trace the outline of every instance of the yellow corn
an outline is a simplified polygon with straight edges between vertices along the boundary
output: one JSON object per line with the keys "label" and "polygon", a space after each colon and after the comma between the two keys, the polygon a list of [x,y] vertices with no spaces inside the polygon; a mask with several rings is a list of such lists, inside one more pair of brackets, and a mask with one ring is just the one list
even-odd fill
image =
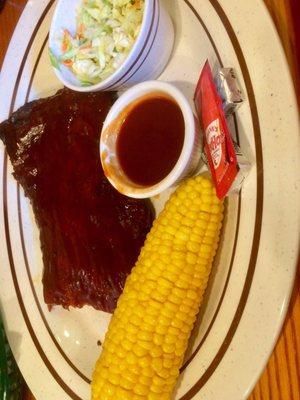
{"label": "yellow corn", "polygon": [[117,308],[113,316],[103,346],[103,350],[95,368],[92,385],[92,400],[141,400],[170,399],[177,380],[192,329],[206,288],[214,256],[217,249],[223,216],[223,204],[216,196],[212,183],[204,177],[198,176],[183,183],[170,198],[163,211],[154,223],[136,264],[127,280],[123,293],[118,302]]}

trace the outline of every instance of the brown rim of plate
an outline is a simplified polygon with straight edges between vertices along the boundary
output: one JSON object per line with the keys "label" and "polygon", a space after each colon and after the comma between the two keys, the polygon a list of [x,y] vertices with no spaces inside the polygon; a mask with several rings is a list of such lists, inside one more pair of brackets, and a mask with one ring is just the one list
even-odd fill
{"label": "brown rim of plate", "polygon": [[[65,353],[57,341],[51,329],[43,312],[34,287],[27,256],[23,230],[22,213],[20,207],[20,189],[18,184],[17,198],[19,221],[19,226],[22,248],[25,265],[32,292],[41,317],[48,332],[54,344],[62,356],[69,365],[83,380],[89,384],[91,382],[89,378],[84,375],[72,362]],[[241,198],[239,195],[238,211],[236,229],[232,254],[223,290],[216,309],[207,329],[204,333],[200,342],[194,351],[182,367],[180,371],[183,372],[194,358],[204,343],[210,332],[216,319],[226,293],[227,288],[231,274],[232,269],[235,256],[235,251],[237,243],[239,227],[241,203]],[[33,81],[37,67],[46,44],[48,35],[47,36],[40,50],[35,63],[25,99],[25,104],[28,100],[28,97],[31,89],[31,85]],[[235,117],[235,128],[238,136],[238,128]],[[218,53],[216,54],[221,65],[223,65]],[[204,24],[204,29],[208,32],[208,36],[211,37],[205,25]],[[213,43],[214,49],[216,45]]]}
{"label": "brown rim of plate", "polygon": [[[240,45],[227,17],[220,5],[216,0],[210,0],[226,29],[236,53],[242,70],[248,94],[253,123],[257,160],[257,210],[255,224],[254,238],[248,271],[243,291],[234,319],[223,343],[215,358],[204,374],[192,388],[181,399],[191,399],[201,388],[207,381],[217,367],[224,355],[232,339],[237,328],[245,306],[251,285],[254,272],[259,244],[262,214],[263,192],[263,164],[259,122],[253,89],[249,73]],[[20,307],[29,332],[40,355],[50,372],[63,389],[74,399],[80,399],[62,380],[50,363],[35,335],[27,314],[22,298],[16,275],[10,240],[7,209],[7,194],[6,190],[7,178],[6,174],[7,164],[7,155],[5,154],[4,164],[3,189],[4,196],[3,201],[5,230],[7,242],[7,248],[11,269],[13,279]],[[47,6],[36,26],[27,47],[22,61],[20,67],[12,97],[10,112],[13,110],[19,84],[28,54],[37,32],[47,13],[55,0],[51,0]],[[203,22],[195,9],[188,0],[184,0],[193,12],[196,17],[203,26]],[[211,34],[207,36],[212,40]],[[216,47],[214,46],[217,55]]]}
{"label": "brown rim of plate", "polygon": [[[24,236],[23,228],[22,213],[20,203],[20,188],[18,183],[17,188],[17,197],[18,211],[19,227],[23,256],[28,278],[33,295],[42,320],[54,344],[62,356],[69,365],[83,380],[89,384],[91,383],[90,379],[83,374],[72,362],[63,350],[56,339],[48,323],[39,301],[35,290],[28,260]],[[184,371],[196,355],[208,336],[220,309],[225,296],[231,273],[235,256],[235,251],[237,243],[239,228],[241,202],[241,198],[239,195],[237,221],[233,249],[231,258],[223,290],[214,314],[208,327],[197,347],[181,368],[181,373]],[[48,33],[39,52],[34,66],[25,99],[25,104],[28,100],[32,83],[34,79],[36,70],[37,68],[48,38]],[[238,138],[238,128],[235,117],[235,128]]]}

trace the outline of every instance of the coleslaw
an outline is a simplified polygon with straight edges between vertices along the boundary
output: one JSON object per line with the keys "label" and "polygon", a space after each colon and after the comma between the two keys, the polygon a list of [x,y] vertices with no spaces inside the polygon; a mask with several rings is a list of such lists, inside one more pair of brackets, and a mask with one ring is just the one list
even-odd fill
{"label": "coleslaw", "polygon": [[89,85],[97,83],[105,79],[115,72],[124,62],[131,50],[140,31],[143,17],[144,7],[144,0],[83,0],[77,10],[77,19],[76,23],[77,27],[76,33],[73,37],[69,31],[65,29],[60,39],[62,55],[56,61],[69,67],[82,84]]}

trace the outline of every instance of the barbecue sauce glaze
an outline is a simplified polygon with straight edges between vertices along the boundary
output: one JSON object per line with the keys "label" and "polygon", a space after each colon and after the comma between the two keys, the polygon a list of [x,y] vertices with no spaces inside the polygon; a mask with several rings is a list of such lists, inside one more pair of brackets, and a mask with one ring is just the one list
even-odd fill
{"label": "barbecue sauce glaze", "polygon": [[180,156],[183,147],[185,126],[182,112],[178,104],[172,99],[163,95],[150,95],[138,102],[128,113],[124,119],[119,132],[116,145],[117,155],[121,167],[126,176],[135,184],[141,186],[151,186],[160,182],[169,174],[176,164]]}

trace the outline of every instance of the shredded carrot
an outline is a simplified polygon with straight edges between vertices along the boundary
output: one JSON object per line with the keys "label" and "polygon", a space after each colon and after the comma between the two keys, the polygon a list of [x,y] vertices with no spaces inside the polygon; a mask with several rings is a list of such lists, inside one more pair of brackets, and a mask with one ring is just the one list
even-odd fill
{"label": "shredded carrot", "polygon": [[81,25],[80,23],[77,29],[77,33],[79,37],[83,36],[83,34],[85,30],[85,26],[82,22]]}
{"label": "shredded carrot", "polygon": [[70,40],[72,37],[70,33],[67,29],[64,29],[64,34],[63,39],[61,45],[61,51],[63,52],[67,51],[69,46]]}
{"label": "shredded carrot", "polygon": [[72,67],[73,63],[73,61],[71,60],[66,60],[62,61],[63,64],[68,67]]}
{"label": "shredded carrot", "polygon": [[68,46],[68,45],[65,40],[63,40],[61,46],[61,51],[64,52],[67,50]]}
{"label": "shredded carrot", "polygon": [[64,29],[63,33],[64,31],[64,35],[65,39],[66,37],[71,38],[72,36],[70,32],[69,33],[68,29]]}
{"label": "shredded carrot", "polygon": [[92,44],[90,42],[89,44],[85,44],[81,46],[80,45],[80,50],[83,50],[92,48]]}

